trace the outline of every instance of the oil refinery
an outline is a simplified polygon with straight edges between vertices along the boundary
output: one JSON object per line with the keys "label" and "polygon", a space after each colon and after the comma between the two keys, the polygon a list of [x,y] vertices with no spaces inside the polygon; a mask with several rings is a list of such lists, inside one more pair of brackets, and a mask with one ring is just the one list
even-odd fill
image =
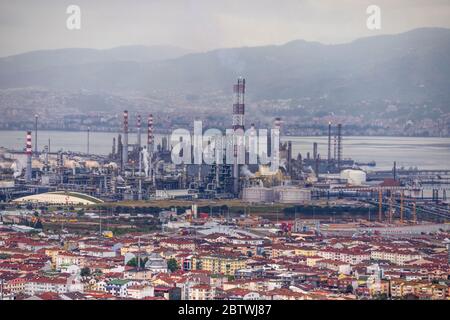
{"label": "oil refinery", "polygon": [[[35,142],[33,151],[32,130],[24,133],[25,151],[0,149],[0,200],[6,203],[65,203],[54,194],[67,194],[66,204],[73,203],[71,194],[84,195],[84,203],[91,203],[88,198],[103,202],[171,200],[224,200],[241,199],[244,204],[271,204],[275,203],[305,205],[325,200],[341,199],[361,202],[377,207],[378,221],[416,221],[419,214],[423,218],[447,221],[450,216],[446,191],[450,178],[450,170],[413,170],[397,169],[395,161],[391,171],[376,171],[370,169],[371,163],[362,164],[352,159],[344,158],[343,124],[328,123],[327,155],[319,154],[317,141],[306,154],[293,154],[293,142],[283,135],[283,120],[278,117],[273,120],[273,129],[284,138],[275,145],[272,140],[277,138],[273,134],[259,135],[260,140],[267,140],[265,151],[256,157],[259,162],[264,157],[271,160],[262,164],[248,161],[251,156],[251,146],[244,143],[249,139],[244,131],[246,117],[251,119],[251,115],[245,115],[246,82],[244,78],[239,78],[233,88],[235,98],[232,106],[231,127],[231,145],[231,161],[225,159],[225,150],[214,151],[215,162],[209,163],[193,164],[187,160],[177,165],[172,162],[175,142],[173,136],[163,135],[158,144],[153,133],[159,130],[152,113],[147,115],[147,144],[142,144],[142,114],[131,115],[126,109],[122,117],[122,129],[112,141],[111,152],[106,157],[90,151],[89,130],[86,153],[51,150],[50,141],[40,150]],[[188,156],[197,152],[195,147],[185,145],[178,154]],[[38,117],[36,115],[34,133],[36,139],[38,132]],[[249,128],[250,136],[257,132],[253,122]],[[262,143],[254,148],[262,148]],[[135,127],[130,124],[135,120]],[[273,168],[276,159],[277,166]]]}

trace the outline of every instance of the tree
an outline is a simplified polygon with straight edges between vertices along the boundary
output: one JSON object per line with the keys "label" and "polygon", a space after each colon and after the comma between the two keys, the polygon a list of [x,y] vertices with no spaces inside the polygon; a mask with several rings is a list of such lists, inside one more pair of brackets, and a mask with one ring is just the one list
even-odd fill
{"label": "tree", "polygon": [[176,259],[172,258],[170,259],[169,259],[167,264],[168,268],[171,272],[173,272],[179,269],[178,263],[177,263]]}
{"label": "tree", "polygon": [[89,267],[85,267],[81,269],[80,274],[83,278],[84,277],[90,276],[91,272],[90,268]]}
{"label": "tree", "polygon": [[378,294],[373,296],[373,299],[376,300],[388,300],[388,295],[385,293],[381,293],[383,294]]}
{"label": "tree", "polygon": [[11,258],[10,257],[10,255],[8,254],[0,253],[0,260],[7,259]]}
{"label": "tree", "polygon": [[39,229],[43,229],[43,226],[41,221],[39,218],[39,221],[38,219],[34,225],[34,228]]}
{"label": "tree", "polygon": [[349,285],[347,285],[345,292],[346,293],[352,293],[353,291],[353,287],[350,283]]}
{"label": "tree", "polygon": [[[137,258],[133,258],[131,259],[127,262],[127,266],[137,267]],[[148,258],[143,258],[145,259],[140,259],[140,268],[144,268],[146,263],[148,260]]]}
{"label": "tree", "polygon": [[409,293],[405,295],[401,298],[404,300],[417,300],[420,298],[415,295],[411,293]]}

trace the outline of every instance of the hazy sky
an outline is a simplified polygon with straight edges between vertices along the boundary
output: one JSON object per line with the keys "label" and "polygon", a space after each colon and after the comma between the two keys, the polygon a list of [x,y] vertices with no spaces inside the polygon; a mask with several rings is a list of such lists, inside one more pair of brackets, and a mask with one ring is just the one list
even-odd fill
{"label": "hazy sky", "polygon": [[[74,47],[107,48],[124,45],[152,45],[159,44],[180,46],[197,52],[220,47],[250,46],[270,44],[280,44],[296,39],[302,39],[327,43],[337,43],[346,42],[362,36],[401,32],[420,27],[450,27],[450,0],[69,0],[0,0],[0,56],[4,56],[32,50]],[[382,29],[375,31],[368,30],[366,26],[366,8],[372,4],[380,6],[382,15]],[[81,6],[81,30],[69,31],[66,27],[66,8],[72,4]]]}

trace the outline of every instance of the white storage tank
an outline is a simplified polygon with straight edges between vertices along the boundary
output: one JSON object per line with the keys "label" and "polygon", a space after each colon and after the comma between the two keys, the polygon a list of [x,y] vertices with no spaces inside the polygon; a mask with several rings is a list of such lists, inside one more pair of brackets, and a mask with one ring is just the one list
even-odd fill
{"label": "white storage tank", "polygon": [[275,189],[276,199],[281,203],[299,203],[312,200],[311,199],[311,190],[290,186],[291,187],[286,187],[282,186],[284,187],[276,187]]}
{"label": "white storage tank", "polygon": [[249,187],[243,189],[243,195],[242,200],[246,202],[252,202],[256,203],[261,202],[273,202],[274,200],[274,193],[273,189],[269,188],[259,187]]}
{"label": "white storage tank", "polygon": [[355,186],[359,186],[365,183],[366,181],[366,174],[364,171],[360,170],[346,169],[341,172],[340,177],[342,180],[346,180],[349,185]]}

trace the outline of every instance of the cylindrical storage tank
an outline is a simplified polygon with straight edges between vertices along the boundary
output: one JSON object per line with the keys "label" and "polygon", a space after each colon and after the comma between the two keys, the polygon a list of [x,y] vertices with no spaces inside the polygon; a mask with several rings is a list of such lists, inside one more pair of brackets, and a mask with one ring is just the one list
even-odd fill
{"label": "cylindrical storage tank", "polygon": [[277,200],[281,203],[299,203],[312,200],[311,199],[311,191],[307,189],[303,189],[295,187],[279,187],[275,189],[275,191]]}
{"label": "cylindrical storage tank", "polygon": [[347,180],[347,184],[354,186],[359,186],[365,183],[366,181],[366,174],[364,171],[360,170],[345,170],[341,172],[341,179]]}
{"label": "cylindrical storage tank", "polygon": [[261,187],[249,187],[243,189],[243,196],[242,200],[246,202],[256,202],[254,203],[263,202],[273,202],[274,200],[274,194],[273,189]]}

